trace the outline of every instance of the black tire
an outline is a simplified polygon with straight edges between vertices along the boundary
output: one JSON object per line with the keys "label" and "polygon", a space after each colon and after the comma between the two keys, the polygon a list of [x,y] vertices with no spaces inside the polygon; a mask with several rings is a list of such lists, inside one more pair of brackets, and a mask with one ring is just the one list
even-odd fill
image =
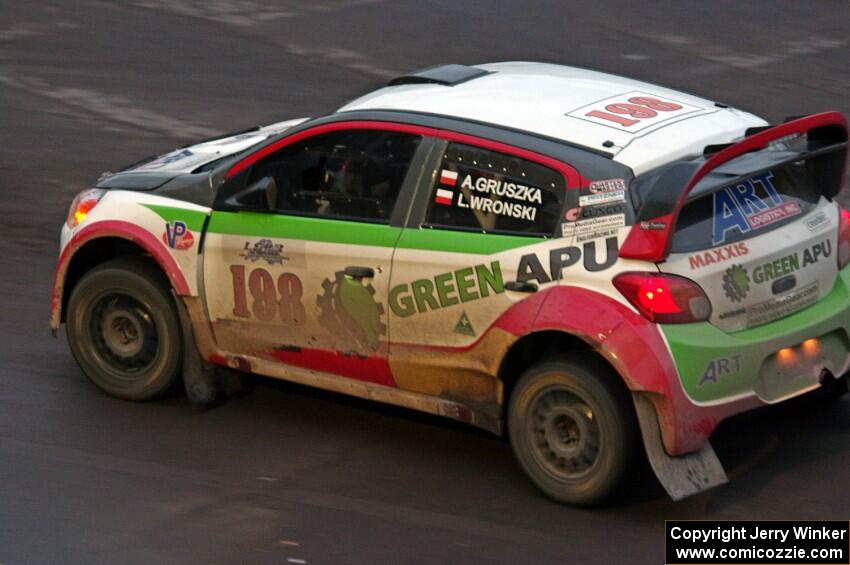
{"label": "black tire", "polygon": [[606,499],[621,486],[628,471],[635,462],[640,442],[636,420],[627,392],[612,369],[594,355],[582,354],[573,357],[548,360],[533,366],[522,375],[511,394],[508,412],[508,423],[511,445],[521,466],[534,483],[549,497],[559,502],[579,506],[595,505]]}
{"label": "black tire", "polygon": [[173,385],[181,371],[182,341],[180,325],[173,298],[162,273],[152,262],[141,257],[121,257],[107,262],[87,272],[75,286],[68,301],[66,317],[66,332],[70,348],[80,368],[93,383],[110,395],[127,400],[150,400],[163,395]]}

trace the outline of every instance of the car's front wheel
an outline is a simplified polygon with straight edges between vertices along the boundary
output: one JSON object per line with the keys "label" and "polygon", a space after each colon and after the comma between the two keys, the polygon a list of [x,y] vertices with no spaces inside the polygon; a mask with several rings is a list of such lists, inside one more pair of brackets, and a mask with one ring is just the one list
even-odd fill
{"label": "car's front wheel", "polygon": [[148,400],[160,396],[171,387],[179,375],[181,364],[181,337],[179,321],[174,302],[165,285],[160,271],[151,263],[143,259],[126,257],[108,261],[85,274],[75,286],[68,301],[66,320],[66,329],[70,348],[80,367],[90,380],[107,393],[127,400]]}
{"label": "car's front wheel", "polygon": [[598,503],[607,497],[620,485],[633,461],[640,441],[633,413],[628,403],[628,396],[609,367],[592,356],[582,355],[572,359],[561,358],[542,362],[528,369],[517,382],[509,401],[508,420],[510,440],[517,459],[532,481],[548,496],[560,502],[576,505],[590,505]]}

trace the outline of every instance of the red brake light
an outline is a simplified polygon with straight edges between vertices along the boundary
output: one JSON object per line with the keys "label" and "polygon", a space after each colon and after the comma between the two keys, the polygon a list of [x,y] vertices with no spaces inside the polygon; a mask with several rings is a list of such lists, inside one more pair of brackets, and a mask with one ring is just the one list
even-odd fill
{"label": "red brake light", "polygon": [[850,212],[839,205],[838,251],[837,256],[839,270],[842,269],[850,263]]}
{"label": "red brake light", "polygon": [[613,284],[634,307],[647,319],[656,323],[689,323],[707,320],[711,314],[711,305],[703,290],[694,282],[684,277],[659,273],[641,272],[626,272],[613,278]]}
{"label": "red brake light", "polygon": [[69,228],[73,228],[80,224],[97,204],[105,193],[103,189],[90,189],[81,192],[75,197],[70,206],[66,222]]}

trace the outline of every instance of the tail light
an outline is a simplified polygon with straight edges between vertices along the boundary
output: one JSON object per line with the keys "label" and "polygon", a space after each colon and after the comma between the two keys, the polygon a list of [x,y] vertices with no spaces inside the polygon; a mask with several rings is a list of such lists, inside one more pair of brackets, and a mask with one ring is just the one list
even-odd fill
{"label": "tail light", "polygon": [[89,189],[81,192],[75,197],[70,206],[67,218],[66,223],[69,228],[73,228],[80,224],[87,216],[90,212],[98,203],[105,193],[105,190],[99,189]]}
{"label": "tail light", "polygon": [[837,257],[839,270],[842,269],[850,263],[850,211],[839,206],[838,250]]}
{"label": "tail light", "polygon": [[634,307],[647,319],[656,323],[689,323],[707,320],[711,314],[711,304],[704,292],[695,282],[683,277],[659,273],[641,272],[625,272],[613,278],[613,284]]}

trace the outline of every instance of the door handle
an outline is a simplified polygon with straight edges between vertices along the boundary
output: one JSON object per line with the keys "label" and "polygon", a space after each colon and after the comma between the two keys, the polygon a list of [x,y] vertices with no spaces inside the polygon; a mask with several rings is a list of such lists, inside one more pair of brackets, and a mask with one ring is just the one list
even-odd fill
{"label": "door handle", "polygon": [[373,268],[369,267],[357,266],[347,266],[344,270],[344,275],[350,277],[354,279],[373,278],[375,276],[375,272]]}
{"label": "door handle", "polygon": [[504,284],[505,289],[517,292],[522,292],[531,293],[536,292],[538,288],[537,284],[530,282],[526,282],[510,281]]}

